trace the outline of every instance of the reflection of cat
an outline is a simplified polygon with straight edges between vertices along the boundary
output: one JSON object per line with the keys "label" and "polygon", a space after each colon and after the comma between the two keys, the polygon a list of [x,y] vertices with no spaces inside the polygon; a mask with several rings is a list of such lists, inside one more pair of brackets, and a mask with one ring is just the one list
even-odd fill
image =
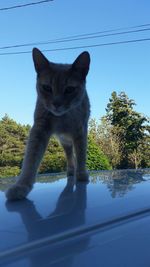
{"label": "reflection of cat", "polygon": [[5,196],[9,199],[21,199],[25,197],[32,188],[38,168],[48,143],[49,137],[54,134],[58,137],[64,149],[67,159],[67,175],[70,176],[76,174],[77,180],[85,181],[88,180],[88,175],[85,167],[86,159],[87,127],[88,120],[90,112],[90,108],[89,101],[85,87],[86,74],[88,73],[90,61],[90,57],[88,52],[84,52],[78,56],[72,65],[68,64],[57,64],[49,62],[43,54],[38,49],[34,48],[33,51],[33,59],[37,75],[37,94],[38,94],[34,117],[34,124],[31,130],[21,173],[17,183],[8,189]]}
{"label": "reflection of cat", "polygon": [[[49,209],[48,202],[46,211],[51,210],[51,212],[47,216],[39,214],[37,202],[27,199],[20,203],[15,203],[14,206],[12,202],[6,201],[6,207],[9,212],[14,212],[21,217],[23,224],[22,223],[23,234],[19,235],[20,243],[24,242],[24,230],[26,233],[26,245],[31,248],[34,242],[40,241],[41,246],[45,248],[40,250],[38,254],[36,249],[27,250],[23,250],[15,259],[16,266],[22,266],[20,261],[27,257],[30,262],[30,266],[47,266],[48,263],[51,266],[72,266],[77,257],[89,249],[90,237],[87,233],[85,236],[86,225],[87,189],[87,183],[76,183],[75,187],[73,177],[68,177],[67,184],[61,193],[56,199],[53,206],[54,212],[51,205]],[[17,244],[16,243],[15,235],[11,236],[11,240],[7,237],[11,234],[3,232],[2,237],[7,238],[8,241],[7,246],[11,243]],[[12,259],[11,257],[5,257],[3,266],[9,264]],[[68,233],[73,241],[72,243],[68,242]],[[62,183],[60,183],[59,190],[61,187]],[[80,235],[80,243],[78,238]],[[63,249],[61,245],[63,241]],[[4,244],[0,244],[0,248],[2,246]],[[83,230],[83,237],[81,228]]]}

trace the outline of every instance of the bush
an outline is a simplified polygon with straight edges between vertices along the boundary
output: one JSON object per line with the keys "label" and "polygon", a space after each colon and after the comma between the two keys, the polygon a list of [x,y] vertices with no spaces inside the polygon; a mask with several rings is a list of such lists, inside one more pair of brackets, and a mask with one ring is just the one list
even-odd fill
{"label": "bush", "polygon": [[65,171],[66,169],[66,160],[64,154],[63,155],[57,152],[53,153],[55,154],[46,154],[42,161],[41,165],[39,169],[39,172],[42,173],[49,173]]}
{"label": "bush", "polygon": [[20,171],[19,167],[15,166],[14,167],[6,166],[4,167],[0,167],[0,178],[9,177],[18,176],[20,172]]}
{"label": "bush", "polygon": [[88,143],[87,160],[87,168],[90,170],[110,170],[111,168],[111,166],[108,159],[103,153],[100,148],[96,143],[91,135],[89,135],[88,139]]}

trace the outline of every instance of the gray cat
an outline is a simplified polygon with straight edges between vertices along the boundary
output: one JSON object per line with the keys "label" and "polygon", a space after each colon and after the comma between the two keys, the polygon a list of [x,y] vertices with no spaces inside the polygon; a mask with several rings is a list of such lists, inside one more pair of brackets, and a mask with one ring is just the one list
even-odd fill
{"label": "gray cat", "polygon": [[87,73],[88,74],[90,62],[90,56],[88,52],[84,52],[79,55],[73,64],[56,64],[48,61],[46,57],[35,47],[33,50],[33,58],[35,69],[37,73],[37,99],[34,117],[34,124],[30,132],[29,138],[24,159],[21,173],[17,182],[6,191],[6,196],[9,200],[25,198],[32,188],[35,181],[36,174],[49,140],[50,136],[54,135],[58,138],[64,149],[67,160],[67,176],[76,176],[77,181],[88,181],[88,173],[86,170],[86,157],[87,135],[87,126],[90,113],[90,105],[85,86]]}

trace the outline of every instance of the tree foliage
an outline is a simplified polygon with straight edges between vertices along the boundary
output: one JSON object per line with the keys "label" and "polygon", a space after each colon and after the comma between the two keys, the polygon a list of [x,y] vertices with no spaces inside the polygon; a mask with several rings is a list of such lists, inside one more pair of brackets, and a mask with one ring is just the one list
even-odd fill
{"label": "tree foliage", "polygon": [[95,139],[94,139],[92,134],[90,133],[88,137],[88,143],[87,160],[87,165],[88,169],[93,170],[110,170],[111,168],[111,166],[107,157],[102,151],[100,147],[97,143]]}
{"label": "tree foliage", "polygon": [[[87,154],[87,166],[89,170],[95,170],[125,168],[143,168],[150,167],[150,127],[148,118],[134,110],[135,102],[131,99],[123,92],[117,95],[117,93],[113,92],[106,109],[106,115],[101,118],[100,123],[93,119],[90,120],[89,125],[88,145]],[[30,128],[30,126],[18,124],[7,115],[5,115],[0,121],[0,177],[17,176],[20,172],[27,140]],[[40,173],[45,173],[65,171],[66,169],[66,161],[63,149],[55,138],[51,138],[44,157],[41,163],[39,170]]]}
{"label": "tree foliage", "polygon": [[50,139],[46,152],[42,161],[41,164],[39,171],[41,173],[45,173],[58,172],[65,171],[66,165],[66,161],[63,149],[60,145],[58,141],[54,137]]}
{"label": "tree foliage", "polygon": [[17,124],[14,120],[10,119],[6,114],[0,121],[0,175],[3,176],[14,176],[18,175],[19,172],[21,167],[24,151],[26,143],[27,137],[30,127],[29,125],[25,126],[20,124]]}
{"label": "tree foliage", "polygon": [[102,117],[100,122],[97,128],[97,142],[98,144],[101,148],[103,152],[107,157],[113,169],[114,168],[119,165],[121,158],[120,148],[121,144],[122,141],[120,140],[118,135],[114,135],[112,131],[112,127],[109,121],[107,120],[105,116],[103,117]]}
{"label": "tree foliage", "polygon": [[[6,114],[0,121],[0,177],[16,176],[20,173],[26,144],[30,128],[32,128],[28,125],[22,125],[17,123],[13,120]],[[65,171],[66,169],[66,162],[65,155],[63,149],[55,138],[51,138],[49,143],[44,157],[42,161],[39,169],[39,173],[47,173]],[[108,161],[105,157],[100,149],[92,138],[89,138],[88,154],[88,158],[87,165],[89,169],[106,169],[110,168]]]}
{"label": "tree foliage", "polygon": [[[116,163],[116,168],[134,168],[143,167],[144,161],[144,157],[145,153],[148,154],[150,159],[150,154],[149,131],[148,119],[140,113],[136,112],[133,108],[135,104],[134,100],[128,98],[124,91],[117,95],[117,93],[113,92],[107,106],[105,119],[110,126],[110,133],[111,137],[116,143],[118,147],[118,151],[119,159],[117,165]],[[146,151],[144,152],[143,147],[146,143]],[[149,159],[148,162],[144,164],[149,166]]]}

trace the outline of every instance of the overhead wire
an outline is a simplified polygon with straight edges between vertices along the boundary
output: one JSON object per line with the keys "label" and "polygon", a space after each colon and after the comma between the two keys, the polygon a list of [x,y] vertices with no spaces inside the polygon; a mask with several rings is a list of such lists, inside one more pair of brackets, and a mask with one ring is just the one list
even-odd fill
{"label": "overhead wire", "polygon": [[111,33],[100,35],[91,36],[75,38],[63,40],[59,39],[61,40],[55,40],[43,41],[30,43],[20,44],[13,45],[0,47],[1,50],[9,49],[11,48],[15,48],[31,46],[38,45],[53,44],[69,42],[76,41],[87,40],[100,38],[105,37],[121,35],[134,33],[141,32],[150,31],[150,28],[143,28],[145,29],[141,29],[128,31],[113,33]]}
{"label": "overhead wire", "polygon": [[[57,44],[61,43],[78,41],[85,40],[95,39],[100,38],[117,36],[121,35],[137,33],[150,31],[150,23],[146,23],[144,24],[143,24],[127,27],[118,28],[94,32],[86,33],[75,35],[68,36],[60,38],[48,40],[49,41],[40,41],[36,42],[28,43],[17,44],[4,46],[0,47],[0,50],[2,50],[14,48],[18,48],[32,46],[40,45],[53,44]],[[53,51],[70,50],[82,48],[88,48],[113,45],[118,44],[123,44],[141,42],[149,41],[149,38],[142,38],[140,39],[134,39],[118,41],[102,43],[98,44],[92,44],[79,46],[65,47],[60,48],[44,49],[41,51]],[[0,53],[1,57],[3,55],[11,55],[24,54],[31,53],[31,51],[13,51],[11,52],[4,52]],[[39,1],[42,2],[44,1]]]}
{"label": "overhead wire", "polygon": [[150,26],[150,23],[146,23],[148,24],[143,24],[126,27],[123,27],[112,29],[100,31],[88,33],[86,33],[75,35],[68,36],[61,38],[54,39],[55,41],[59,40],[63,40],[72,38],[81,37],[93,35],[106,33],[118,31],[123,30],[135,29],[136,28],[146,27]]}
{"label": "overhead wire", "polygon": [[[43,52],[51,52],[58,51],[71,50],[87,48],[93,48],[105,46],[109,46],[123,44],[133,43],[142,42],[150,41],[150,38],[144,38],[142,39],[138,39],[128,40],[113,42],[104,43],[88,45],[78,46],[70,47],[58,48],[50,49],[46,49],[40,50]],[[0,56],[8,55],[12,55],[27,54],[31,53],[33,51],[29,50],[31,51],[26,51],[12,52],[8,52],[0,53]]]}
{"label": "overhead wire", "polygon": [[0,8],[0,11],[5,11],[14,9],[27,7],[30,6],[37,5],[50,2],[54,0],[42,0],[40,1],[27,3],[25,4],[15,5],[13,6]]}

